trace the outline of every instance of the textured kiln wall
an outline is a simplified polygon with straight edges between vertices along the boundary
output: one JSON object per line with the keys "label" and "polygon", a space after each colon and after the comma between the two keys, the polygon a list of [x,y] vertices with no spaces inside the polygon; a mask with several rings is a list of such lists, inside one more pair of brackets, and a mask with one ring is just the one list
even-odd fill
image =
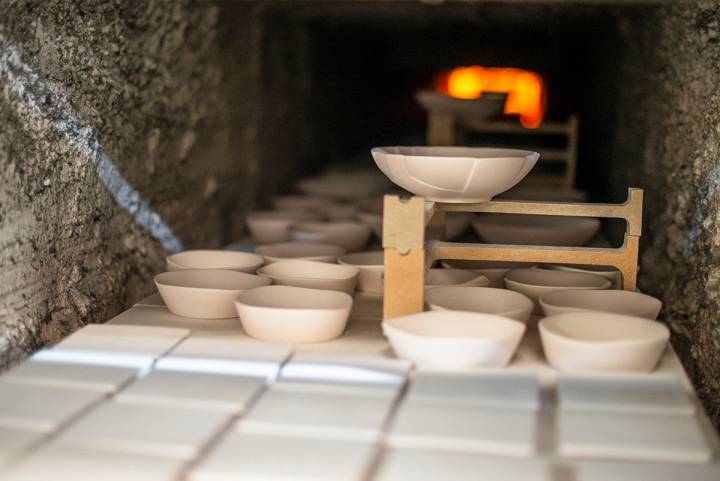
{"label": "textured kiln wall", "polygon": [[[139,219],[152,228],[167,224],[185,246],[217,246],[237,235],[242,225],[222,222],[239,218],[238,208],[253,197],[257,162],[250,145],[258,129],[254,117],[258,69],[258,34],[242,23],[251,17],[247,12],[233,12],[233,30],[218,29],[219,8],[208,3],[188,4],[174,1],[139,2],[69,1],[16,2],[7,0],[0,5],[0,297],[0,367],[12,363],[44,343],[52,342],[85,323],[105,321],[152,288],[152,275],[164,266],[165,248],[136,218],[151,211],[143,211],[142,198],[159,216]],[[221,8],[252,10],[251,6],[241,5]],[[141,194],[134,199],[128,186]],[[218,47],[229,44],[238,51]]]}
{"label": "textured kiln wall", "polygon": [[665,303],[663,316],[673,330],[673,343],[716,425],[720,426],[720,260],[720,88],[720,5],[714,2],[705,4],[685,4],[668,7],[636,24],[622,23],[620,29],[625,41],[618,48],[628,51],[617,80],[623,91],[619,96],[621,106],[617,116],[617,132],[609,168],[613,186],[620,192],[630,185],[643,185],[646,190],[646,210],[641,269],[641,288],[662,297]]}

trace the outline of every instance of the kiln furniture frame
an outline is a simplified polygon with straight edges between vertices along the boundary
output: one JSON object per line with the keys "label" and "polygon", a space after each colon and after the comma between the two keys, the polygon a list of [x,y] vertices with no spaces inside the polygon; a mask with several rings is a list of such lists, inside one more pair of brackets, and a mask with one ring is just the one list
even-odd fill
{"label": "kiln furniture frame", "polygon": [[[627,201],[620,204],[569,203],[522,201],[491,201],[484,203],[443,203],[427,201],[420,197],[402,198],[387,194],[384,199],[383,242],[385,271],[384,282],[383,319],[422,312],[424,308],[424,278],[426,272],[436,260],[475,260],[613,266],[621,272],[624,290],[636,290],[639,243],[642,227],[643,189],[629,188]],[[446,212],[470,212],[616,218],[627,220],[623,245],[617,248],[536,246],[474,243],[454,243],[437,240],[444,225]],[[430,233],[426,240],[426,224]]]}

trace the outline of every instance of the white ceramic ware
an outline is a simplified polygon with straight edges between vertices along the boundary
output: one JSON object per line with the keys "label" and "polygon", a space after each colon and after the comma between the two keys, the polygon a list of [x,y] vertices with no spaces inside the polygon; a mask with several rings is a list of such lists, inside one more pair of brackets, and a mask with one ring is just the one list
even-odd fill
{"label": "white ceramic ware", "polygon": [[457,368],[472,366],[504,366],[509,362],[519,343],[525,330],[525,324],[508,318],[487,314],[456,311],[431,311],[385,320],[382,324],[384,332],[397,355],[420,365],[434,365]]}
{"label": "white ceramic ware", "polygon": [[647,373],[654,369],[668,342],[670,334],[668,328],[662,324],[647,319],[603,312],[587,311],[575,311],[547,317],[540,321],[539,328],[543,347],[548,362],[558,370],[583,372],[598,371],[629,372]]}
{"label": "white ceramic ware", "polygon": [[425,301],[432,311],[464,311],[484,313],[510,318],[525,323],[529,320],[534,307],[533,302],[522,294],[510,290],[485,287],[451,286],[445,286],[428,290],[425,297]]}
{"label": "white ceramic ware", "polygon": [[462,235],[467,229],[470,223],[472,216],[471,214],[462,212],[448,212],[446,214],[444,238],[447,240],[452,240]]}
{"label": "white ceramic ware", "polygon": [[274,198],[274,204],[277,210],[286,211],[298,210],[313,211],[317,211],[322,207],[323,200],[318,198],[304,195],[285,195]]}
{"label": "white ceramic ware", "polygon": [[345,250],[338,246],[328,244],[295,242],[289,242],[285,243],[276,243],[260,245],[256,249],[256,253],[264,257],[266,265],[283,260],[294,259],[299,259],[332,263],[336,262],[338,257],[345,254]]}
{"label": "white ceramic ware", "polygon": [[484,214],[477,214],[472,222],[473,228],[478,236],[486,242],[497,244],[567,246],[581,246],[585,244],[596,234],[600,227],[600,220],[596,218],[563,216],[482,213]]}
{"label": "white ceramic ware", "polygon": [[541,295],[558,290],[583,289],[608,289],[611,285],[610,281],[603,277],[592,274],[527,268],[509,270],[505,277],[505,283],[507,288],[525,295],[533,301],[535,305],[534,314],[542,315],[542,309],[538,300]]}
{"label": "white ceramic ware", "polygon": [[340,246],[348,252],[356,252],[361,250],[367,245],[370,235],[370,230],[368,226],[359,222],[302,222],[294,225],[292,231],[292,241],[326,243]]}
{"label": "white ceramic ware", "polygon": [[155,284],[167,307],[173,314],[183,317],[211,319],[230,318],[236,317],[234,301],[238,294],[247,289],[269,285],[272,281],[267,278],[247,273],[217,269],[193,269],[162,273],[155,277]]}
{"label": "white ceramic ware", "polygon": [[381,214],[362,212],[360,212],[355,215],[360,221],[367,225],[378,239],[382,239],[383,225],[383,218]]}
{"label": "white ceramic ware", "polygon": [[562,290],[544,294],[539,298],[539,302],[546,316],[550,316],[567,312],[580,311],[599,311],[627,315],[655,320],[659,313],[663,302],[651,296],[635,292],[620,290]]}
{"label": "white ceramic ware", "polygon": [[321,205],[320,210],[326,219],[333,222],[341,222],[354,220],[357,213],[357,208],[354,204],[335,202],[326,202]]}
{"label": "white ceramic ware", "polygon": [[496,195],[509,189],[525,177],[536,163],[539,154],[531,151],[493,148],[439,147],[378,147],[371,150],[374,160],[382,172],[394,183],[418,196],[431,200],[445,202],[486,202]]}
{"label": "white ceramic ware", "polygon": [[486,277],[471,270],[447,268],[432,268],[427,273],[425,277],[425,288],[435,288],[441,286],[489,286],[489,281]]}
{"label": "white ceramic ware", "polygon": [[487,277],[490,282],[489,287],[500,288],[505,288],[504,278],[509,270],[519,268],[532,268],[534,264],[519,262],[489,261],[459,260],[442,260],[441,265],[446,268],[450,268],[467,269],[472,270]]}
{"label": "white ceramic ware", "polygon": [[260,243],[272,243],[290,241],[290,229],[294,222],[311,221],[316,221],[321,219],[320,213],[304,210],[293,210],[281,211],[277,211],[258,211],[250,213],[247,217],[246,221],[249,229],[254,240]]}
{"label": "white ceramic ware", "polygon": [[175,271],[189,269],[222,269],[250,273],[255,273],[258,268],[263,265],[264,261],[262,257],[256,254],[244,252],[225,250],[189,250],[168,256],[166,259],[167,271]]}
{"label": "white ceramic ware", "polygon": [[355,266],[360,269],[357,286],[357,290],[362,292],[379,293],[383,293],[384,254],[381,250],[372,252],[361,252],[344,255],[339,258],[338,262],[343,265]]}
{"label": "white ceramic ware", "polygon": [[611,289],[622,289],[622,282],[623,280],[621,272],[617,269],[609,266],[575,265],[549,264],[542,264],[541,268],[545,269],[558,270],[573,272],[583,272],[590,273],[602,276],[610,280],[611,282]]}
{"label": "white ceramic ware", "polygon": [[265,266],[257,271],[259,275],[272,279],[273,284],[280,285],[329,290],[334,290],[349,293],[354,292],[359,273],[359,268],[353,266],[332,264],[324,262],[301,260],[284,260]]}
{"label": "white ceramic ware", "polygon": [[345,329],[353,301],[351,296],[342,292],[286,286],[266,286],[243,292],[236,299],[236,308],[244,329],[248,335],[261,340],[300,343],[322,342],[339,337]]}
{"label": "white ceramic ware", "polygon": [[315,177],[300,179],[297,184],[298,189],[307,195],[341,201],[349,201],[367,197],[381,192],[389,185],[385,179],[371,171],[372,172],[345,173],[337,172]]}

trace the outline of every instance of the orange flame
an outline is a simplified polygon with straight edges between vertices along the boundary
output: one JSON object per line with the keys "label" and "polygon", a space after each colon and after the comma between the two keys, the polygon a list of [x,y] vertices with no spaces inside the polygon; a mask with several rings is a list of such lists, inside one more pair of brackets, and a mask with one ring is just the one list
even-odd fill
{"label": "orange flame", "polygon": [[545,93],[543,81],[540,75],[534,72],[513,68],[492,68],[477,66],[459,67],[445,73],[440,77],[437,90],[452,97],[464,99],[477,99],[484,93],[506,93],[507,97],[504,107],[504,114],[519,115],[520,123],[527,128],[537,128],[541,125],[545,111]]}

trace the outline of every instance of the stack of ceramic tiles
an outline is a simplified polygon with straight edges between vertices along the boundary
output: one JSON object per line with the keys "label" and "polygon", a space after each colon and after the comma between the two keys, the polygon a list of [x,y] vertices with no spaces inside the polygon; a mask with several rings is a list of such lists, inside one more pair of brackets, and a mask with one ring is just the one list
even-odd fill
{"label": "stack of ceramic tiles", "polygon": [[534,371],[497,370],[456,373],[412,369],[405,361],[385,358],[294,353],[290,345],[194,336],[187,329],[109,324],[88,326],[0,377],[0,481],[192,481],[291,480],[333,481],[520,480],[595,481],[606,480],[720,480],[720,466],[713,458],[718,444],[713,432],[702,427],[695,402],[674,376],[610,378],[560,377],[556,386],[541,385]]}

